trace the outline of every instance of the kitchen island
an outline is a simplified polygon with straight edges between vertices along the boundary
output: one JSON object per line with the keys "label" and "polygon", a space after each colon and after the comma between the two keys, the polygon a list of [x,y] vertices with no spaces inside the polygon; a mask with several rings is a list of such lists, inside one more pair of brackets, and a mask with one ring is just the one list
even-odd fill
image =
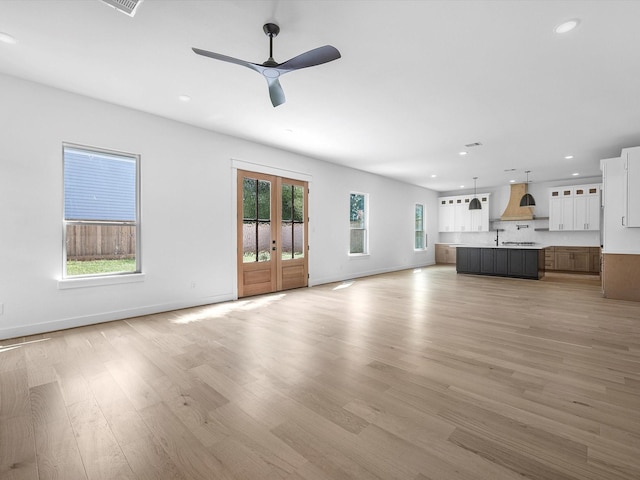
{"label": "kitchen island", "polygon": [[457,245],[456,264],[457,273],[498,276],[533,279],[539,279],[545,276],[545,246],[528,244],[524,245],[503,244],[498,246],[492,245]]}

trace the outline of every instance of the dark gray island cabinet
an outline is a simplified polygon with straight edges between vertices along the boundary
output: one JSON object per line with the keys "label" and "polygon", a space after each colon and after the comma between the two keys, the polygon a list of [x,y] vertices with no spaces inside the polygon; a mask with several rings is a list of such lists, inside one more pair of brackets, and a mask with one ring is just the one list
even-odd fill
{"label": "dark gray island cabinet", "polygon": [[544,278],[545,268],[545,258],[544,247],[502,247],[480,246],[465,246],[457,245],[456,262],[457,273],[501,276],[534,279]]}

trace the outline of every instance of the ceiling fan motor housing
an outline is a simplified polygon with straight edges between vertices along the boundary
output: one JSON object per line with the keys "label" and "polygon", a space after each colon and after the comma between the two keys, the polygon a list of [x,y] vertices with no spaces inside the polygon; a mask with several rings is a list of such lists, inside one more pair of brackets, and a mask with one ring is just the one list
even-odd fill
{"label": "ceiling fan motor housing", "polygon": [[280,29],[278,25],[272,23],[268,23],[263,26],[263,30],[266,35],[270,37],[274,37],[278,35],[280,31]]}

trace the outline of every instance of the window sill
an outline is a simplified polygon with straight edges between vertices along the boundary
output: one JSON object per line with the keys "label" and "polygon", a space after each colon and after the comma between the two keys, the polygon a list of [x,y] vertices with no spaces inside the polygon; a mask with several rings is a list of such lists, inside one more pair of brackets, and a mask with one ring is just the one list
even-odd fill
{"label": "window sill", "polygon": [[370,254],[368,253],[350,253],[348,254],[349,258],[366,258],[370,256]]}
{"label": "window sill", "polygon": [[58,289],[69,289],[91,287],[122,284],[141,282],[145,281],[145,273],[134,273],[132,274],[123,274],[87,277],[71,278],[62,279],[58,280]]}

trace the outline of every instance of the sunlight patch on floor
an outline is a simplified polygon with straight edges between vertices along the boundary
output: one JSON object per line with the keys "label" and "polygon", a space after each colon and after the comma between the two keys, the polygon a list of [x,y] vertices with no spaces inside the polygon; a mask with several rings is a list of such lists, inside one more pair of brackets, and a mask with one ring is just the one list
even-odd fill
{"label": "sunlight patch on floor", "polygon": [[333,288],[334,291],[350,287],[351,285],[355,283],[355,281],[353,280],[347,280],[349,281],[344,281],[339,285]]}
{"label": "sunlight patch on floor", "polygon": [[203,307],[199,307],[193,311],[187,311],[171,321],[173,324],[187,324],[195,322],[199,322],[204,320],[224,317],[236,311],[248,311],[267,306],[280,300],[287,295],[283,293],[257,297],[245,300],[240,300]]}
{"label": "sunlight patch on floor", "polygon": [[37,343],[47,341],[51,339],[49,338],[44,338],[46,339],[42,339],[24,342],[15,344],[0,346],[0,353],[1,353],[15,349],[19,348],[25,345]]}

